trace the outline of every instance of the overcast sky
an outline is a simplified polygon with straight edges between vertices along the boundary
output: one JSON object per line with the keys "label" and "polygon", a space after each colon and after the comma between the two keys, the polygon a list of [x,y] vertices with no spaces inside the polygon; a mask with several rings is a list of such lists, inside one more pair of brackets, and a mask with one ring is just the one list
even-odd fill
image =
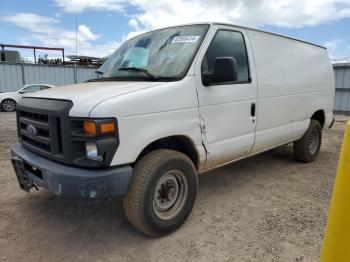
{"label": "overcast sky", "polygon": [[[64,47],[67,55],[75,53],[75,17],[78,17],[78,54],[82,55],[103,56],[108,55],[124,41],[128,38],[141,32],[165,26],[190,22],[217,21],[252,26],[302,39],[326,46],[332,58],[339,58],[350,57],[350,0],[215,0],[85,0],[13,0],[1,2],[0,19],[0,43],[38,45]],[[31,55],[27,51],[26,55]]]}

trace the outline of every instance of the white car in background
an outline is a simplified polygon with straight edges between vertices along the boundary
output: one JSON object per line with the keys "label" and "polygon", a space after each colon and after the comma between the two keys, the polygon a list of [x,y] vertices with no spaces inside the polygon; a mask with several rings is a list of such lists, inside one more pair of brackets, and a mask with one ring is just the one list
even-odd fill
{"label": "white car in background", "polygon": [[29,93],[31,93],[51,88],[56,86],[45,84],[28,84],[30,85],[26,85],[19,89],[15,91],[11,92],[0,93],[0,109],[4,111],[9,112],[14,111],[18,102],[24,94]]}

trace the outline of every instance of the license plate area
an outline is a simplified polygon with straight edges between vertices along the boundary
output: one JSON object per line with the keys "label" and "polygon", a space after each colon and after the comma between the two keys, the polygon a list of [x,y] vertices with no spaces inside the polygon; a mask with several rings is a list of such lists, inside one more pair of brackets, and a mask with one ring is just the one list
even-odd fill
{"label": "license plate area", "polygon": [[24,169],[29,172],[31,173],[40,179],[43,180],[43,175],[41,170],[26,163],[26,162],[22,162],[24,163]]}
{"label": "license plate area", "polygon": [[18,182],[22,190],[27,191],[25,192],[30,192],[30,189],[34,187],[34,188],[38,189],[37,185],[35,185],[28,175],[27,171],[31,172],[32,173],[42,179],[42,171],[37,169],[38,173],[37,171],[36,174],[31,171],[32,170],[36,171],[34,168],[27,164],[21,159],[17,157],[12,157],[11,160],[13,167],[15,171]]}

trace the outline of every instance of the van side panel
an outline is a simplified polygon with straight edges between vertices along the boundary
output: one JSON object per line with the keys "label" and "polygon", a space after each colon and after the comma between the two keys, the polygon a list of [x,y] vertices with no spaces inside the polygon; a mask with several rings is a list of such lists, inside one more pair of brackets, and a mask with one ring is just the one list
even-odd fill
{"label": "van side panel", "polygon": [[143,149],[153,142],[160,139],[171,136],[184,136],[190,139],[199,157],[199,170],[204,168],[206,160],[206,153],[202,144],[198,108],[198,104],[195,80],[194,76],[188,76],[180,81],[170,82],[165,84],[144,89],[127,95],[123,95],[111,98],[97,105],[90,113],[90,117],[108,117],[115,116],[118,120],[119,135],[120,143],[111,165],[114,166],[135,162]]}
{"label": "van side panel", "polygon": [[258,82],[258,101],[256,138],[252,153],[263,151],[272,147],[299,139],[304,134],[308,127],[312,114],[319,110],[323,110],[325,114],[326,120],[325,127],[328,127],[332,120],[332,113],[335,89],[333,71],[328,54],[326,49],[311,44],[263,32],[252,30],[247,30],[253,50],[256,67]]}

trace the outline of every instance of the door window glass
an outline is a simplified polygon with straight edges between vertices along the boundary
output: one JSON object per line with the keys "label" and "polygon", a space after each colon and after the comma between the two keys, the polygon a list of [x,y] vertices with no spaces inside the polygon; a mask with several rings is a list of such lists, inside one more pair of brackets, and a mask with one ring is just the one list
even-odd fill
{"label": "door window glass", "polygon": [[202,62],[201,68],[202,74],[209,75],[214,74],[214,66],[215,58],[220,57],[233,57],[237,64],[237,82],[244,82],[249,81],[249,72],[248,59],[244,39],[242,33],[233,31],[223,30],[219,30],[216,34],[210,45]]}
{"label": "door window glass", "polygon": [[22,90],[22,92],[27,93],[35,92],[41,90],[41,86],[39,85],[31,85],[29,86],[28,86]]}
{"label": "door window glass", "polygon": [[40,87],[40,91],[41,90],[49,89],[51,87],[49,86],[41,85]]}

